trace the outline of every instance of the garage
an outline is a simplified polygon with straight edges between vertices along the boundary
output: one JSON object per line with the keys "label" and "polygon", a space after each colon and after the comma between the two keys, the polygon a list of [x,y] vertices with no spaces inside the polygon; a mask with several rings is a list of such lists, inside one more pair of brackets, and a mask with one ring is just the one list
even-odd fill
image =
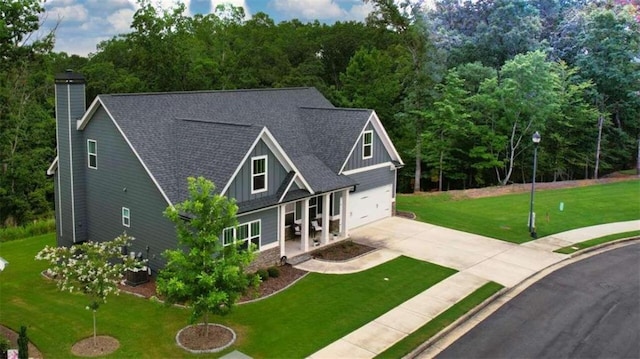
{"label": "garage", "polygon": [[387,185],[360,192],[350,193],[349,202],[349,213],[348,228],[352,229],[370,223],[377,220],[391,216],[392,200],[392,185]]}

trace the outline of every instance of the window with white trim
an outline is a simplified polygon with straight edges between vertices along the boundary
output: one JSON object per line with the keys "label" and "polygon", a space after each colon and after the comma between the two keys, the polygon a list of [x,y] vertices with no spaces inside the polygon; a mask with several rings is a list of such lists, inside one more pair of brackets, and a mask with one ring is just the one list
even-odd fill
{"label": "window with white trim", "polygon": [[88,163],[88,167],[93,169],[97,169],[97,142],[98,141],[89,139],[87,142]]}
{"label": "window with white trim", "polygon": [[122,208],[122,222],[123,226],[128,227],[130,227],[130,212],[129,208],[123,207]]}
{"label": "window with white trim", "polygon": [[285,227],[289,227],[294,224],[295,220],[296,220],[295,216],[296,210],[296,202],[293,202],[285,204]]}
{"label": "window with white trim", "polygon": [[251,193],[254,194],[262,192],[267,191],[267,156],[260,156],[251,158],[251,180],[252,182]]}
{"label": "window with white trim", "polygon": [[340,199],[336,198],[336,194],[338,193],[334,192],[330,194],[330,215],[332,216],[336,216],[340,214],[340,207],[338,204],[337,208],[335,207],[336,203],[337,202],[335,201]]}
{"label": "window with white trim", "polygon": [[247,249],[252,242],[258,251],[260,247],[261,225],[261,220],[249,222],[241,224],[236,227],[225,228],[222,235],[223,245],[226,246],[234,243],[240,243],[240,248]]}
{"label": "window with white trim", "polygon": [[367,159],[372,158],[373,152],[372,154],[373,138],[373,131],[369,130],[371,131],[367,131],[363,132],[363,150],[362,155],[363,153],[363,159]]}

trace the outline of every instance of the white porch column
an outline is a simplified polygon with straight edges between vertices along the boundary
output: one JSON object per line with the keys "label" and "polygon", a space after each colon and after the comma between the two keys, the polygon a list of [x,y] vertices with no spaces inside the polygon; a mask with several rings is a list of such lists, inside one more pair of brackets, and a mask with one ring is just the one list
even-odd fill
{"label": "white porch column", "polygon": [[322,198],[322,224],[321,222],[322,231],[321,244],[327,244],[329,239],[330,231],[329,225],[330,209],[330,193],[325,193]]}
{"label": "white porch column", "polygon": [[285,224],[285,214],[286,210],[285,209],[286,205],[282,205],[279,207],[278,226],[278,238],[280,250],[280,257],[284,256],[286,255],[285,244],[286,239]]}
{"label": "white porch column", "polygon": [[348,211],[349,189],[344,189],[341,194],[341,205],[340,212],[341,216],[340,223],[340,234],[342,238],[348,237],[348,231],[347,218],[351,217]]}
{"label": "white porch column", "polygon": [[309,198],[304,198],[302,208],[301,238],[301,248],[305,253],[308,252],[309,248]]}

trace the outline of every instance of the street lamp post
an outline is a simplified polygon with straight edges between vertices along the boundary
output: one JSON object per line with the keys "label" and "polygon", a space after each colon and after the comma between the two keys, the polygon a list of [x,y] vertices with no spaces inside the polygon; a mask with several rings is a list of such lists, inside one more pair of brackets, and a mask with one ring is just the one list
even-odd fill
{"label": "street lamp post", "polygon": [[541,136],[537,130],[532,137],[532,141],[534,145],[534,151],[533,170],[531,192],[530,204],[529,221],[529,231],[532,238],[537,238],[535,226],[534,202],[535,182],[536,177],[537,161],[537,153],[538,145],[541,140]]}

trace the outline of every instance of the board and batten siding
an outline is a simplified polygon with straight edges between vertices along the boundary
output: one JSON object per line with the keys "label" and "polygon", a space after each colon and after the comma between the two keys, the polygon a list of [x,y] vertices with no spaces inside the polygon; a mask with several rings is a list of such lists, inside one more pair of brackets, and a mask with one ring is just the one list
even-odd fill
{"label": "board and batten siding", "polygon": [[356,187],[356,192],[364,191],[376,188],[381,186],[388,185],[393,185],[395,181],[396,170],[386,166],[384,167],[375,169],[368,171],[355,173],[348,176],[358,183]]}
{"label": "board and batten siding", "polygon": [[247,214],[239,215],[237,219],[239,225],[257,220],[261,220],[261,230],[260,247],[276,242],[278,239],[278,207],[274,207],[268,209]]}
{"label": "board and batten siding", "polygon": [[[273,153],[261,139],[251,152],[230,185],[225,195],[230,198],[235,198],[238,203],[268,196],[275,194],[287,175],[287,173],[285,169]],[[251,194],[252,181],[251,174],[252,157],[267,156],[267,191],[255,194]]]}
{"label": "board and batten siding", "polygon": [[[376,165],[381,163],[390,162],[391,158],[383,144],[378,133],[374,128],[370,122],[361,134],[355,147],[345,166],[344,171],[347,171],[370,166]],[[372,142],[372,157],[367,159],[363,159],[363,133],[366,131],[373,131]]]}
{"label": "board and batten siding", "polygon": [[57,217],[57,237],[58,245],[68,246],[74,243],[74,225],[75,227],[75,242],[80,242],[86,240],[86,228],[84,215],[85,205],[84,173],[81,167],[83,159],[82,151],[84,147],[82,134],[76,130],[76,121],[85,113],[85,97],[84,84],[55,83],[56,97],[56,121],[58,164],[57,172],[59,183],[56,183],[57,190],[56,197],[56,202],[60,204],[59,213]]}
{"label": "board and batten siding", "polygon": [[[105,241],[111,240],[125,232],[135,238],[129,251],[142,252],[144,258],[147,258],[147,247],[150,267],[155,270],[164,265],[165,261],[161,255],[166,249],[174,249],[178,246],[174,224],[163,216],[163,211],[167,208],[168,204],[111,120],[104,109],[99,108],[82,133],[85,139],[92,139],[97,141],[98,170],[87,168],[87,152],[83,157],[86,174],[87,204],[86,214],[90,240]],[[122,206],[130,209],[130,227],[124,226],[122,222]]]}

